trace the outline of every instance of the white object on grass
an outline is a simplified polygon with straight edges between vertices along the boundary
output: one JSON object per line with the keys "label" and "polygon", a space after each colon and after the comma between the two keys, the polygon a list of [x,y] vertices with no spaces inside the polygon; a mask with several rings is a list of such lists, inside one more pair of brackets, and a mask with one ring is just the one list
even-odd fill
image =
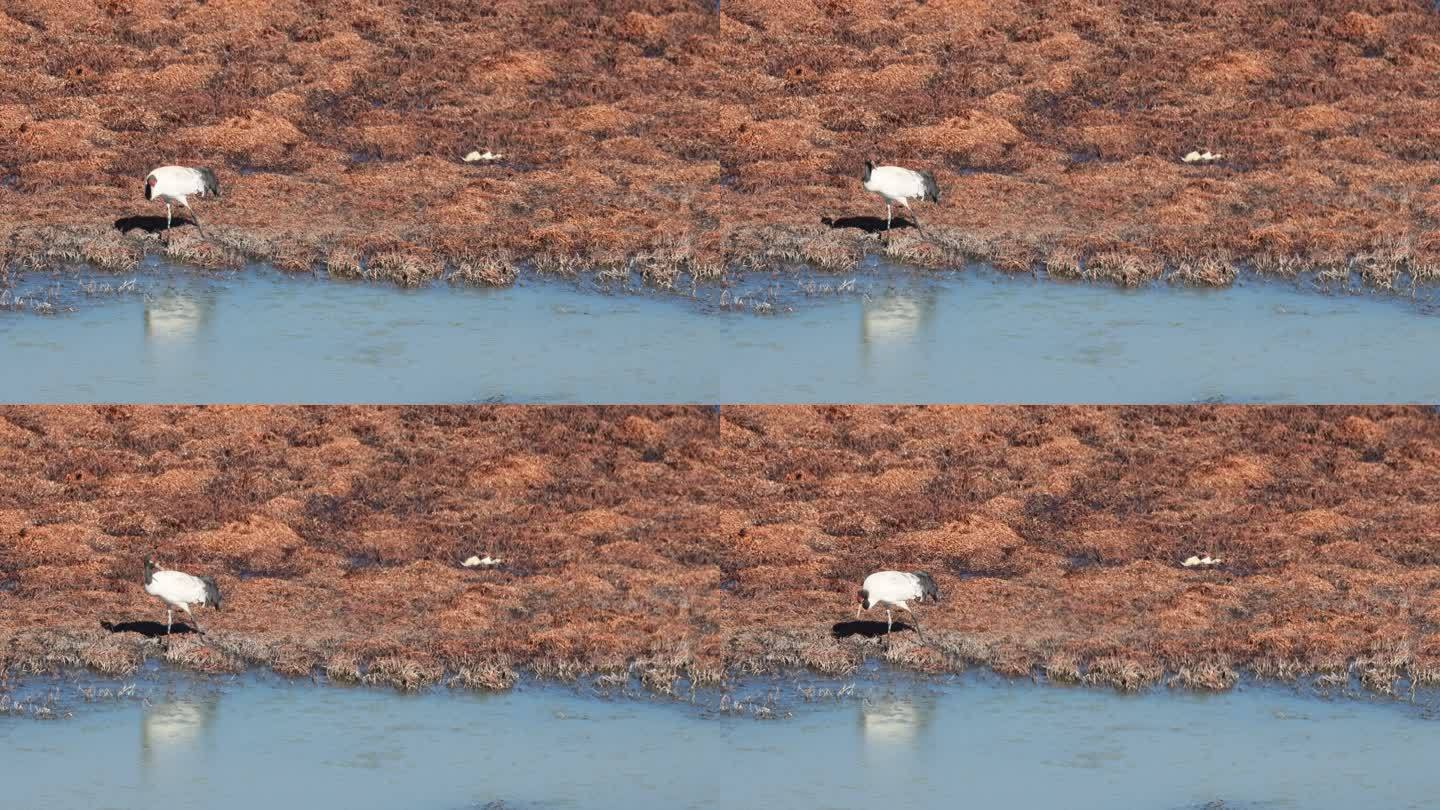
{"label": "white object on grass", "polygon": [[902,205],[911,215],[917,228],[922,227],[909,204],[910,200],[927,200],[939,203],[939,190],[932,173],[916,171],[897,166],[876,166],[867,159],[862,176],[863,188],[883,198],[887,205],[887,221],[886,230],[890,229],[894,205]]}
{"label": "white object on grass", "polygon": [[160,200],[165,202],[167,210],[167,231],[171,225],[173,217],[173,205],[182,205],[194,221],[202,237],[204,236],[202,223],[188,204],[187,196],[219,196],[220,191],[218,181],[213,171],[207,168],[194,168],[170,165],[157,168],[146,176],[144,192],[147,200]]}
{"label": "white object on grass", "polygon": [[904,610],[915,623],[917,632],[923,641],[923,632],[908,602],[938,601],[940,597],[935,581],[925,572],[904,572],[887,570],[871,574],[864,581],[857,597],[856,618],[863,612],[877,606],[885,606],[887,617],[887,637],[893,624],[892,609]]}
{"label": "white object on grass", "polygon": [[173,610],[182,610],[190,619],[201,636],[206,635],[190,609],[191,605],[208,605],[219,611],[222,597],[212,577],[198,577],[177,571],[159,569],[150,557],[146,557],[144,571],[144,586],[147,593],[163,602],[167,607],[166,635],[169,635],[173,621]]}

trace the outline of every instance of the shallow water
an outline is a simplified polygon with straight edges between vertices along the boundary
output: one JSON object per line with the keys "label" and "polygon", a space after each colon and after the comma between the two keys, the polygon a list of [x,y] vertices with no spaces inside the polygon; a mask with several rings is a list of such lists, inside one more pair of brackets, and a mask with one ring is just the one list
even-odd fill
{"label": "shallow water", "polygon": [[[508,290],[432,287],[417,290],[282,275],[257,268],[224,274],[178,272],[154,265],[122,293],[76,293],[74,277],[36,277],[11,295],[50,297],[60,315],[0,310],[1,400],[12,402],[587,402],[1128,402],[1440,402],[1440,317],[1432,306],[1397,297],[1318,293],[1296,285],[1250,279],[1222,291],[1156,287],[1134,291],[973,271],[927,275],[877,269],[852,277],[756,276],[734,289],[700,288],[693,295],[595,291],[594,284],[526,279]],[[96,283],[118,285],[125,278],[104,277]]]}
{"label": "shallow water", "polygon": [[271,676],[180,682],[138,699],[81,705],[71,719],[46,721],[0,716],[0,789],[7,807],[231,807],[463,808],[501,802],[507,808],[788,806],[812,808],[939,807],[1191,808],[1222,800],[1226,808],[1428,807],[1440,788],[1440,772],[1429,766],[1437,721],[1406,705],[1304,697],[1279,688],[1249,686],[1216,696],[1164,691],[1129,697],[1107,691],[1045,687],[972,676],[944,684],[908,680],[859,688],[846,700],[809,703],[797,700],[794,686],[772,686],[780,719],[760,720],[668,701],[605,700],[531,682],[499,695],[444,690],[409,696],[383,690],[288,685]]}

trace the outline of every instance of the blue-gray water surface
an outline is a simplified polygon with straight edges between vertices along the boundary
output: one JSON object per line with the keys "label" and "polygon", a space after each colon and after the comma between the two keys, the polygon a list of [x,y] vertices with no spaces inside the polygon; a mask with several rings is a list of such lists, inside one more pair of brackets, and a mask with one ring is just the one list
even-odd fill
{"label": "blue-gray water surface", "polygon": [[1440,402],[1440,316],[1431,304],[1395,296],[1318,293],[1295,284],[1248,278],[1225,290],[1157,286],[1138,290],[1005,276],[980,270],[927,275],[875,268],[854,277],[755,276],[735,289],[700,288],[692,294],[597,291],[592,284],[526,278],[510,289],[477,289],[437,285],[416,290],[284,275],[258,268],[220,274],[173,270],[154,263],[133,277],[89,277],[79,294],[74,276],[31,278],[0,313],[0,402],[450,402],[487,401],[604,403],[707,402],[1071,403],[1298,402]]}
{"label": "blue-gray water surface", "polygon": [[1392,808],[1433,806],[1440,789],[1440,771],[1431,766],[1437,721],[1410,706],[1350,700],[1323,700],[1272,687],[1243,687],[1216,696],[1162,691],[1130,697],[1108,691],[1013,684],[994,678],[964,678],[945,685],[860,686],[843,700],[782,702],[778,720],[665,701],[607,700],[534,683],[498,695],[442,690],[411,696],[384,690],[287,685],[275,678],[245,676],[225,684],[173,685],[140,698],[83,704],[64,721],[0,715],[0,805],[27,808],[405,808],[715,808],[748,807],[847,808],[1063,807],[1068,808]]}

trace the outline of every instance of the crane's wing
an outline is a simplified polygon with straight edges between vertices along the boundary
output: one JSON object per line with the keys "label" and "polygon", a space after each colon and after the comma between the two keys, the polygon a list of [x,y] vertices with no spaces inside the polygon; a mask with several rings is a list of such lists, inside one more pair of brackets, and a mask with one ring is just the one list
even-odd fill
{"label": "crane's wing", "polygon": [[920,173],[899,166],[881,166],[872,170],[871,183],[893,197],[920,198],[925,196],[927,187],[924,176]]}
{"label": "crane's wing", "polygon": [[896,571],[881,571],[872,574],[866,578],[862,586],[869,594],[872,601],[899,602],[919,599],[923,592],[919,580],[912,574]]}
{"label": "crane's wing", "polygon": [[205,603],[207,594],[205,583],[199,578],[179,571],[164,570],[153,573],[151,585],[153,593],[173,602],[196,603]]}

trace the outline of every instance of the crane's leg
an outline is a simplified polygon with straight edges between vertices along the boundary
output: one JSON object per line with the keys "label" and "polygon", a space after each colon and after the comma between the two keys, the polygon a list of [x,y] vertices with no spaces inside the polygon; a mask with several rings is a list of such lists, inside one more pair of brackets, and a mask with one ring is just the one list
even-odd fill
{"label": "crane's leg", "polygon": [[891,609],[887,607],[887,639],[893,625],[892,613]]}
{"label": "crane's leg", "polygon": [[168,202],[166,203],[167,213],[167,224],[166,228],[168,231],[171,227],[172,221],[172,205]]}
{"label": "crane's leg", "polygon": [[889,231],[891,226],[892,218],[892,205],[887,202],[887,221],[886,230]]}
{"label": "crane's leg", "polygon": [[195,223],[202,238],[204,237],[203,227],[198,217],[190,206],[189,206],[187,201],[184,205],[191,218]]}
{"label": "crane's leg", "polygon": [[913,209],[909,205],[907,200],[902,200],[902,204],[910,215],[915,224],[916,228],[923,233],[923,229]]}
{"label": "crane's leg", "polygon": [[918,635],[922,642],[928,644],[918,619],[911,609],[907,606],[905,609],[911,620],[914,624]]}
{"label": "crane's leg", "polygon": [[183,609],[192,624],[201,637],[202,638],[206,638],[206,634],[199,624],[194,615],[186,604]]}

